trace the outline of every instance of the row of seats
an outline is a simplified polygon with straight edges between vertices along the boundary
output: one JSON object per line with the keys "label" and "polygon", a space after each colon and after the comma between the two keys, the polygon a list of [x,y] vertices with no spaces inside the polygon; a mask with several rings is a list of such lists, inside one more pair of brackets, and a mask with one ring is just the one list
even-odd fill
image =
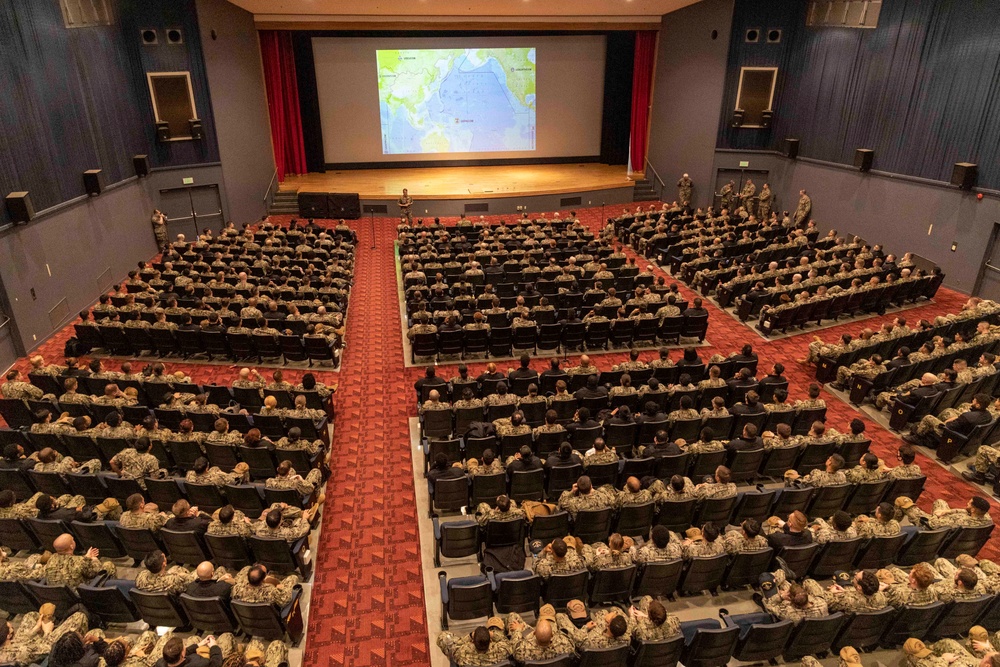
{"label": "row of seats", "polygon": [[[609,508],[579,511],[574,520],[560,513],[538,518],[542,524],[532,526],[532,540],[551,535],[536,533],[553,524],[556,536],[567,534],[571,525],[572,531],[588,543],[603,541],[613,532],[634,536],[647,536],[653,525],[663,525],[678,532],[710,522],[720,526],[739,523],[749,517],[761,521],[771,516],[787,516],[794,511],[801,511],[811,518],[828,518],[841,509],[853,515],[871,514],[880,502],[894,502],[896,498],[905,496],[915,500],[922,493],[925,477],[917,478],[815,487],[749,490],[730,497],[654,502],[625,506],[618,510]],[[476,507],[480,502],[494,505],[497,497],[505,494],[517,501],[543,499],[544,489],[533,492],[524,489],[521,480],[527,477],[542,478],[541,471],[511,473],[512,480],[509,489],[502,483],[504,474],[476,476],[470,482],[464,478],[440,479],[433,483],[428,515],[438,512],[458,512],[464,507]],[[548,499],[554,503],[558,498],[555,494]]]}

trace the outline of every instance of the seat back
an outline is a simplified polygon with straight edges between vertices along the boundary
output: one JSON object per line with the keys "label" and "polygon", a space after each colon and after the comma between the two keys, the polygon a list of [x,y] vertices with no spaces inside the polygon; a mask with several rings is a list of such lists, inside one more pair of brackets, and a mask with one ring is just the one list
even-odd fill
{"label": "seat back", "polygon": [[609,535],[614,512],[610,507],[601,509],[580,510],[577,514],[573,523],[573,534],[581,539],[584,543],[589,544],[606,541]]}
{"label": "seat back", "polygon": [[681,663],[686,667],[722,667],[728,663],[731,658],[741,629],[735,625],[731,627],[719,628],[698,628],[691,641],[682,652]]}
{"label": "seat back", "polygon": [[69,586],[49,584],[37,581],[30,580],[23,583],[40,605],[47,603],[54,603],[56,610],[54,615],[58,618],[65,618],[69,609],[80,602],[80,598]]}
{"label": "seat back", "polygon": [[880,640],[880,645],[884,648],[894,648],[900,646],[910,637],[934,627],[938,620],[945,611],[947,604],[940,602],[935,602],[930,604],[918,606],[904,605],[888,626]]}
{"label": "seat back", "polygon": [[228,603],[219,597],[193,597],[183,592],[179,597],[180,604],[190,620],[192,627],[201,632],[216,634],[239,631],[239,627]]}
{"label": "seat back", "polygon": [[801,455],[796,463],[795,468],[802,476],[814,470],[824,468],[826,461],[832,454],[836,452],[837,446],[836,441],[831,441],[818,444],[810,444],[805,446],[802,450]]}
{"label": "seat back", "polygon": [[756,477],[765,455],[765,450],[761,448],[749,450],[741,450],[736,452],[729,465],[731,472],[731,478],[735,483],[752,480]]}
{"label": "seat back", "polygon": [[196,506],[208,513],[212,513],[227,504],[219,488],[213,484],[203,484],[188,482],[185,485],[187,497],[192,506]]}
{"label": "seat back", "polygon": [[840,629],[846,620],[846,615],[840,612],[823,617],[803,619],[794,629],[783,653],[784,660],[797,660],[806,655],[814,655],[821,654],[829,650]]}
{"label": "seat back", "polygon": [[994,528],[994,523],[980,527],[959,527],[951,537],[947,539],[939,555],[944,558],[954,558],[962,554],[976,556],[989,540]]}
{"label": "seat back", "polygon": [[700,502],[693,524],[699,526],[711,522],[722,530],[729,524],[729,520],[736,503],[736,496],[720,498],[706,498]]}
{"label": "seat back", "polygon": [[0,488],[13,490],[16,500],[20,502],[29,498],[34,494],[35,490],[33,486],[26,475],[19,470],[5,469],[0,469]]}
{"label": "seat back", "polygon": [[687,476],[690,464],[691,456],[687,451],[680,454],[660,457],[655,458],[655,464],[654,475],[661,480],[668,480],[674,475]]}
{"label": "seat back", "polygon": [[688,442],[693,442],[698,439],[702,426],[701,418],[679,420],[675,421],[670,430],[670,436],[672,440],[682,439]]}
{"label": "seat back", "polygon": [[648,536],[656,509],[655,502],[652,501],[637,505],[624,505],[619,511],[615,524],[615,532],[624,536],[635,537],[640,536],[644,537]]}
{"label": "seat back", "polygon": [[840,630],[832,645],[833,650],[839,652],[844,646],[850,646],[860,651],[864,651],[875,648],[896,612],[895,608],[887,607],[878,611],[858,612],[851,614]]}
{"label": "seat back", "polygon": [[865,541],[865,538],[858,537],[849,540],[841,541],[832,541],[825,544],[812,564],[810,570],[811,574],[817,577],[828,577],[841,570],[846,571],[851,570],[852,566],[861,547]]}
{"label": "seat back", "polygon": [[71,490],[60,473],[54,472],[40,472],[33,470],[29,470],[28,475],[32,483],[36,490],[47,494],[54,497],[58,497],[65,494],[70,494]]}
{"label": "seat back", "polygon": [[542,500],[544,496],[544,471],[541,469],[529,471],[515,471],[510,474],[510,494],[511,499],[520,502],[524,500]]}
{"label": "seat back", "polygon": [[116,587],[93,586],[82,584],[77,587],[77,594],[84,605],[90,613],[98,615],[104,623],[116,623],[125,624],[140,621],[141,617],[138,610],[131,600]]}
{"label": "seat back", "polygon": [[996,598],[992,595],[981,595],[970,599],[956,600],[949,604],[930,631],[930,637],[936,639],[951,637],[965,636],[969,628],[976,624],[977,620]]}
{"label": "seat back", "polygon": [[547,544],[558,537],[564,537],[570,533],[570,515],[564,511],[557,511],[550,515],[541,515],[534,517],[530,525],[529,532],[529,539],[534,540],[540,540],[543,544]]}
{"label": "seat back", "polygon": [[479,533],[479,524],[473,520],[461,521],[447,522],[439,525],[438,531],[440,535],[437,541],[437,555],[452,558],[460,558],[477,554],[480,548]]}
{"label": "seat back", "polygon": [[771,515],[770,511],[777,494],[777,489],[767,489],[759,491],[750,491],[743,493],[737,502],[731,520],[732,525],[738,525],[748,518],[752,518],[762,521]]}
{"label": "seat back", "polygon": [[448,511],[457,511],[468,504],[469,492],[469,485],[467,477],[461,477],[454,479],[440,479],[435,481],[433,487],[433,506],[437,509]]}
{"label": "seat back", "polygon": [[767,662],[773,660],[782,654],[795,624],[791,619],[772,623],[754,623],[740,639],[734,651],[733,657],[742,662]]}
{"label": "seat back", "polygon": [[[251,536],[247,540],[255,561],[263,564],[271,571],[281,574],[287,574],[300,571],[299,563],[297,558],[288,542],[280,538],[268,538],[256,536]],[[302,572],[303,579],[307,573]]]}
{"label": "seat back", "polygon": [[214,535],[206,534],[204,540],[211,555],[211,559],[214,564],[220,565],[237,572],[244,567],[253,563],[253,556],[243,537],[238,535]]}
{"label": "seat back", "polygon": [[894,479],[882,500],[894,502],[897,497],[904,496],[908,497],[915,502],[922,492],[926,480],[925,476],[914,478]]}
{"label": "seat back", "polygon": [[577,572],[562,574],[553,574],[546,582],[543,588],[543,599],[558,609],[564,608],[569,601],[575,599],[586,600],[589,573],[585,570]]}
{"label": "seat back", "polygon": [[141,560],[152,551],[157,550],[165,551],[166,549],[153,533],[147,529],[139,528],[126,528],[119,525],[114,525],[113,530],[121,542],[128,556],[137,561]]}
{"label": "seat back", "polygon": [[23,583],[16,581],[0,581],[0,597],[4,602],[3,607],[6,612],[12,617],[16,615],[23,614],[38,610],[40,603],[36,600],[31,592],[25,587]]}
{"label": "seat back", "polygon": [[136,493],[146,496],[148,496],[139,484],[137,480],[127,478],[111,476],[105,476],[104,479],[108,492],[109,496],[114,497],[124,506],[128,497]]}
{"label": "seat back", "polygon": [[776,555],[781,557],[789,568],[796,574],[795,578],[798,579],[804,578],[810,570],[810,566],[817,554],[821,546],[817,543],[786,547],[781,548],[780,552]]}
{"label": "seat back", "polygon": [[606,485],[615,485],[618,479],[618,474],[619,462],[598,463],[590,464],[586,469],[586,473],[590,478],[594,488]]}
{"label": "seat back", "polygon": [[891,484],[891,480],[886,479],[874,482],[866,482],[855,485],[844,507],[844,511],[854,516],[861,514],[871,514],[880,502]]}
{"label": "seat back", "polygon": [[249,636],[258,637],[267,641],[284,640],[287,633],[285,625],[273,604],[264,603],[251,603],[233,600],[230,604],[233,613],[241,630]]}
{"label": "seat back", "polygon": [[684,647],[684,636],[679,636],[657,641],[638,641],[635,645],[635,649],[628,667],[676,667]]}
{"label": "seat back", "polygon": [[240,458],[250,466],[250,474],[255,479],[265,479],[274,475],[277,464],[274,459],[273,454],[267,449],[263,447],[253,447],[239,446]]}
{"label": "seat back", "polygon": [[542,578],[528,570],[517,572],[506,573],[496,579],[495,604],[497,612],[501,614],[507,614],[513,612],[523,613],[531,611],[538,612],[543,582]]}
{"label": "seat back", "polygon": [[479,503],[485,502],[494,505],[497,497],[506,493],[506,489],[507,479],[506,474],[502,472],[488,475],[477,475],[472,478],[470,502],[471,506],[478,506]]}
{"label": "seat back", "polygon": [[772,510],[774,515],[786,519],[794,511],[805,511],[815,491],[813,487],[805,487],[801,488],[785,488],[779,496]]}
{"label": "seat back", "polygon": [[39,548],[39,544],[35,535],[21,519],[9,519],[5,518],[0,520],[0,544],[9,548],[14,552],[24,550],[33,551]]}
{"label": "seat back", "polygon": [[562,492],[570,489],[576,482],[578,478],[582,475],[583,469],[582,465],[577,463],[569,465],[555,465],[549,468],[546,489],[546,494],[549,499],[553,501],[557,500]]}
{"label": "seat back", "polygon": [[635,444],[636,438],[638,431],[638,425],[634,424],[609,424],[604,427],[605,431],[605,441],[608,447],[612,448],[616,448],[620,446],[630,446]]}
{"label": "seat back", "polygon": [[629,601],[636,574],[636,565],[630,565],[625,567],[601,569],[595,572],[591,578],[589,600],[591,604],[599,604]]}
{"label": "seat back", "polygon": [[68,524],[64,521],[53,519],[48,519],[28,518],[26,521],[30,529],[35,535],[38,542],[41,546],[43,550],[50,550],[54,551],[53,544],[54,540],[64,533],[70,532]]}
{"label": "seat back", "polygon": [[672,531],[677,532],[682,532],[692,525],[695,511],[697,506],[697,498],[677,501],[664,501],[661,505],[656,521],[657,525],[663,525]]}
{"label": "seat back", "polygon": [[682,577],[678,588],[682,594],[698,594],[706,590],[714,593],[721,584],[725,573],[729,558],[728,554],[723,553],[715,556],[700,556],[692,559]]}
{"label": "seat back", "polygon": [[848,484],[817,487],[810,501],[806,514],[811,518],[828,518],[843,507],[849,494],[853,491],[854,485]]}
{"label": "seat back", "polygon": [[724,450],[719,451],[701,452],[694,455],[690,476],[693,481],[700,483],[704,477],[714,474],[719,465],[725,465],[729,453]]}
{"label": "seat back", "polygon": [[727,589],[732,589],[756,585],[758,581],[760,573],[766,571],[773,557],[773,549],[767,548],[759,551],[739,552],[733,555],[725,572],[722,585]]}
{"label": "seat back", "polygon": [[103,522],[90,523],[81,521],[72,521],[69,526],[80,544],[99,549],[102,558],[121,558],[127,555],[123,545],[108,525]]}
{"label": "seat back", "polygon": [[860,551],[855,563],[856,569],[879,569],[895,563],[907,536],[904,532],[894,536],[884,537],[872,537]]}
{"label": "seat back", "polygon": [[580,658],[578,663],[578,667],[625,667],[630,653],[630,647],[628,643],[612,647],[583,649],[579,650]]}
{"label": "seat back", "polygon": [[200,536],[195,531],[177,531],[164,528],[160,530],[159,535],[172,561],[182,564],[195,566],[209,559],[208,552]]}
{"label": "seat back", "polygon": [[487,617],[492,614],[493,596],[491,584],[485,576],[471,576],[447,580],[445,593],[442,597],[443,611],[442,621],[446,628],[447,620],[466,620]]}
{"label": "seat back", "polygon": [[915,535],[906,540],[897,557],[896,563],[902,566],[911,566],[921,562],[933,562],[942,549],[942,545],[952,532],[952,528],[941,528],[932,530],[923,529],[918,531]]}
{"label": "seat back", "polygon": [[670,561],[654,562],[642,564],[639,569],[637,576],[634,595],[638,597],[649,595],[655,597],[668,598],[672,596],[677,589],[683,571],[684,563],[683,559],[678,558]]}

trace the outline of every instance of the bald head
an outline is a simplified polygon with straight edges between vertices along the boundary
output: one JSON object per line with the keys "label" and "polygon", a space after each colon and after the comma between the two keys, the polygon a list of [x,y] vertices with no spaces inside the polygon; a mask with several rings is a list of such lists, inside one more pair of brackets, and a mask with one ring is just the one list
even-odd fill
{"label": "bald head", "polygon": [[548,646],[552,639],[552,630],[551,623],[547,620],[542,619],[536,625],[534,634],[536,641],[539,646]]}
{"label": "bald head", "polygon": [[922,385],[927,386],[934,385],[938,380],[937,376],[932,373],[924,373],[921,377],[920,381]]}
{"label": "bald head", "polygon": [[250,374],[250,369],[245,367],[239,371],[239,378],[243,380],[247,380],[249,378]]}
{"label": "bald head", "polygon": [[215,573],[214,566],[210,561],[204,561],[198,565],[196,569],[196,573],[199,580],[207,581],[212,579]]}
{"label": "bald head", "polygon": [[57,554],[72,554],[75,548],[75,541],[71,534],[65,533],[57,537],[53,542],[53,547]]}

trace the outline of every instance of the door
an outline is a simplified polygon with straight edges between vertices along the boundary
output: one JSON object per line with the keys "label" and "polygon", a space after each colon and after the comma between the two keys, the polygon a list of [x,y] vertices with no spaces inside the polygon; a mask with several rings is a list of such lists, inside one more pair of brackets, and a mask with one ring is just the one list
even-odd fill
{"label": "door", "polygon": [[167,234],[169,242],[174,242],[179,234],[184,234],[189,241],[194,239],[198,234],[194,218],[190,195],[187,188],[178,188],[174,189],[160,189],[160,199],[158,208],[167,216]]}
{"label": "door", "polygon": [[197,186],[189,189],[192,203],[192,210],[199,233],[209,228],[218,233],[223,227],[223,215],[221,199],[218,185],[212,183],[211,185]]}
{"label": "door", "polygon": [[1000,237],[1000,223],[994,223],[990,239],[986,249],[972,294],[985,299],[1000,300]]}
{"label": "door", "polygon": [[205,230],[210,228],[217,231],[223,228],[223,215],[220,190],[217,184],[165,189],[160,190],[160,208],[167,216],[167,225],[168,237],[172,242],[178,234],[184,234],[188,240],[192,240]]}
{"label": "door", "polygon": [[[724,186],[731,181],[734,183],[733,188],[734,194],[741,192],[744,184],[748,178],[752,179],[758,194],[763,184],[768,180],[769,170],[741,169],[718,169],[716,178],[713,202],[713,204],[717,212],[721,205],[721,196],[719,194]],[[774,206],[772,203],[772,211]]]}

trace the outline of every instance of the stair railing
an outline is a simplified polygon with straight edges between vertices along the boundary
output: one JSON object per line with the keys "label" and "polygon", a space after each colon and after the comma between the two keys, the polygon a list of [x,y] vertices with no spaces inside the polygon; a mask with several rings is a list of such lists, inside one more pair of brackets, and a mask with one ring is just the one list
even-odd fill
{"label": "stair railing", "polygon": [[663,201],[662,195],[665,188],[665,184],[658,174],[653,166],[648,159],[648,156],[644,160],[644,166],[652,173],[659,185],[657,192],[657,198],[659,201]]}
{"label": "stair railing", "polygon": [[277,188],[277,168],[275,168],[264,195],[263,201],[265,212],[269,209],[272,197],[272,188]]}

